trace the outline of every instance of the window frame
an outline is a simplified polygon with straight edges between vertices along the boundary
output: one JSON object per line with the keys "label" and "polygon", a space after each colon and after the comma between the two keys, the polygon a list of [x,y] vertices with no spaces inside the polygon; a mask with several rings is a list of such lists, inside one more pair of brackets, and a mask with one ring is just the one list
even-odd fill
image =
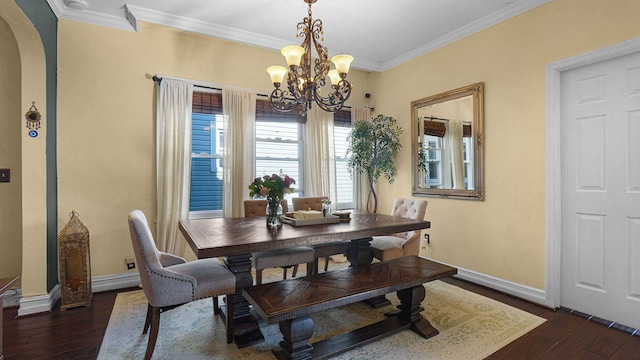
{"label": "window frame", "polygon": [[[294,197],[299,197],[304,196],[304,178],[303,174],[304,164],[304,123],[286,121],[262,120],[256,119],[254,128],[255,134],[255,155],[254,170],[256,178],[267,174],[262,174],[258,173],[258,160],[269,161],[292,161],[291,158],[282,158],[258,155],[258,141],[262,142],[276,144],[297,144],[298,154],[297,160],[298,168],[298,175],[286,174],[288,175],[296,180],[293,193],[285,194],[285,199],[290,199]],[[297,126],[297,140],[292,140],[263,137],[258,137],[258,123],[266,123],[280,124],[295,123]]]}
{"label": "window frame", "polygon": [[[338,184],[338,162],[344,163],[347,174],[351,182],[351,202],[340,202],[338,201],[335,207],[336,210],[353,209],[355,208],[355,183],[353,177],[349,172],[347,167],[348,159],[346,152],[345,154],[339,155],[336,150],[336,143],[337,137],[335,132],[336,128],[348,128],[347,137],[352,125],[347,126],[343,125],[337,126],[334,123],[334,132],[333,136],[334,146],[334,158],[336,173],[336,199],[340,199],[340,196]],[[345,137],[345,148],[348,148],[348,141]]]}
{"label": "window frame", "polygon": [[[216,140],[216,148],[220,150],[220,153],[216,154],[208,153],[194,153],[193,148],[193,133],[190,140],[191,141],[190,172],[190,184],[191,186],[191,178],[193,174],[193,159],[203,159],[220,160],[224,165],[223,143],[218,143]],[[190,186],[189,193],[189,219],[223,218],[223,209],[217,210],[191,210],[191,194],[192,188]],[[220,124],[220,128],[216,127],[216,136],[221,135],[219,131],[223,129],[224,120],[222,119],[223,115],[221,107],[221,98],[220,100],[220,108],[217,112],[211,107],[211,113],[198,111],[194,111],[195,103],[192,107],[191,121],[193,121],[194,114],[200,114],[213,116],[214,120],[210,121],[210,124],[215,122]],[[217,89],[201,88],[195,89],[194,88],[193,93],[219,94],[221,95],[222,91]],[[210,133],[210,145],[214,143],[214,140]],[[200,104],[199,109],[207,105]],[[221,166],[222,170],[224,172],[224,166]],[[224,193],[224,188],[222,190]]]}
{"label": "window frame", "polygon": [[[264,174],[258,174],[258,161],[270,160],[292,161],[292,158],[281,158],[266,156],[258,156],[258,142],[278,144],[277,143],[289,144],[293,143],[297,144],[298,156],[296,160],[298,168],[298,174],[287,174],[297,179],[294,192],[284,197],[288,199],[295,197],[304,196],[304,168],[306,155],[304,151],[305,131],[305,119],[297,114],[279,112],[271,107],[267,100],[257,99],[257,112],[254,126],[256,151],[254,165],[255,176],[260,176]],[[292,140],[263,137],[259,137],[257,126],[259,122],[264,123],[297,123],[297,140]],[[223,116],[221,97],[222,90],[198,87],[193,93],[221,94],[219,101],[201,99],[201,102],[192,106],[192,122],[194,114],[212,115],[214,117]],[[340,194],[337,182],[339,164],[346,164],[348,160],[346,154],[335,153],[336,133],[336,127],[351,127],[350,119],[351,109],[342,109],[349,114],[341,114],[339,119],[334,125],[333,137],[334,143],[334,164],[336,168],[336,199]],[[223,217],[223,210],[191,210],[191,189],[190,187],[189,219],[219,218]],[[193,133],[191,138],[192,146],[190,159],[192,168],[195,159],[209,159],[224,163],[224,151],[215,154],[211,153],[193,153]],[[353,177],[349,174],[351,182],[351,202],[344,202],[335,204],[333,209],[353,209],[355,205],[355,185],[353,181]],[[222,148],[224,143],[217,143],[224,140],[215,138],[216,148]],[[217,170],[224,170],[224,166],[216,166]],[[216,137],[220,134],[216,125]],[[191,169],[190,179],[194,175]],[[348,120],[342,119],[347,115]],[[213,137],[210,144],[214,144]],[[223,122],[217,122],[222,126]]]}

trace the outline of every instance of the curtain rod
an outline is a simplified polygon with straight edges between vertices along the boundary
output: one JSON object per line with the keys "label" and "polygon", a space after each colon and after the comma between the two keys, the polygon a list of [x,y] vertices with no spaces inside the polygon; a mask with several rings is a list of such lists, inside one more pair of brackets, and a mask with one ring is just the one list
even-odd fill
{"label": "curtain rod", "polygon": [[428,120],[426,119],[431,120],[436,120],[449,121],[449,119],[439,118],[437,117],[425,116],[421,118],[424,118],[422,119]]}
{"label": "curtain rod", "polygon": [[[156,74],[152,76],[152,80],[159,84],[164,78],[189,82],[195,85],[193,86],[207,89],[223,91],[222,86],[217,84],[211,83],[201,82],[193,80],[186,79],[174,77],[166,76]],[[257,93],[257,96],[264,97],[268,98],[268,95],[259,93]],[[350,109],[353,107],[346,105],[342,107],[345,108]],[[243,89],[247,90],[254,91],[256,90],[243,88]],[[370,111],[374,111],[374,108],[369,107]]]}
{"label": "curtain rod", "polygon": [[[191,83],[196,87],[208,89],[222,91],[224,86],[217,84],[197,81],[186,79],[160,75],[156,74],[157,75],[153,75],[152,80],[159,83],[165,78],[175,80],[183,81]],[[241,89],[249,91],[255,91],[254,89],[242,88]],[[258,96],[262,96],[267,97],[267,95],[263,94],[257,93]]]}
{"label": "curtain rod", "polygon": [[[213,90],[217,90],[222,91],[222,88],[215,87],[209,86],[201,85],[194,83],[192,84],[196,87],[197,87],[209,89]],[[157,75],[154,75],[151,79],[159,84],[160,84],[163,79],[164,78]]]}

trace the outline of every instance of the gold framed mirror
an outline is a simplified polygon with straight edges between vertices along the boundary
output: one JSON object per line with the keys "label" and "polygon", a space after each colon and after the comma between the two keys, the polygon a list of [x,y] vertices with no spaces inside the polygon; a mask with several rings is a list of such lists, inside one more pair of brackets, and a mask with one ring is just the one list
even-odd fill
{"label": "gold framed mirror", "polygon": [[418,196],[445,197],[476,200],[484,200],[483,127],[483,93],[484,83],[481,82],[431,96],[411,102],[412,130],[412,159],[413,179],[412,194]]}

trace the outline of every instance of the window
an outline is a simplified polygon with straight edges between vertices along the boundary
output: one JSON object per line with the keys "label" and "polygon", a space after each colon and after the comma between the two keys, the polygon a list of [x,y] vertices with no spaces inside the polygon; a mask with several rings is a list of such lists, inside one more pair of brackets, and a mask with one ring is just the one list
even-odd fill
{"label": "window", "polygon": [[190,198],[190,218],[203,218],[222,217],[223,185],[223,173],[224,169],[223,156],[223,123],[221,95],[219,92],[194,92],[193,96],[192,119],[192,140]]}
{"label": "window", "polygon": [[[439,189],[445,188],[443,181],[443,175],[445,171],[443,167],[444,163],[443,152],[443,137],[425,134],[423,143],[426,156],[426,166],[427,170],[425,173],[425,187]],[[465,189],[470,189],[474,187],[473,168],[473,144],[469,128],[468,132],[465,128],[462,141],[463,151],[463,172]],[[452,187],[450,183],[447,188]]]}
{"label": "window", "polygon": [[[256,112],[256,176],[262,176],[282,169],[282,172],[296,179],[294,194],[287,194],[286,198],[304,196],[303,190],[304,186],[303,167],[304,156],[303,152],[304,130],[304,119],[295,111],[285,113],[276,111],[267,100],[257,100]],[[353,191],[353,181],[347,167],[346,151],[347,147],[347,137],[350,130],[350,120],[351,114],[349,110],[340,110],[334,114],[334,141],[336,161],[337,197],[338,204],[334,204],[334,209],[354,208]]]}
{"label": "window", "polygon": [[473,175],[473,144],[472,139],[469,135],[469,137],[463,137],[463,169],[464,173],[465,189],[474,189],[475,187]]}
{"label": "window", "polygon": [[[223,199],[223,174],[224,168],[223,147],[224,143],[223,128],[222,96],[220,91],[199,89],[193,93],[192,122],[191,186],[190,199],[190,218],[205,218],[222,217]],[[267,100],[257,100],[255,135],[256,160],[255,165],[256,177],[280,171],[296,179],[294,194],[287,194],[286,198],[303,196],[303,163],[304,119],[296,111],[285,113],[276,111]],[[334,209],[354,208],[353,181],[347,167],[346,151],[348,134],[350,130],[350,110],[339,110],[334,117],[334,138],[336,161],[337,194],[338,204],[334,205]]]}
{"label": "window", "polygon": [[443,173],[442,164],[442,158],[443,138],[429,135],[424,135],[424,142],[426,157],[426,167],[427,171],[425,173],[425,187],[430,188],[442,188],[443,184],[442,173]]}
{"label": "window", "polygon": [[334,118],[334,142],[336,169],[336,180],[337,204],[332,208],[337,209],[346,209],[355,207],[354,196],[354,184],[353,179],[348,169],[347,164],[348,163],[347,154],[348,143],[347,139],[351,129],[351,114],[350,110],[340,110],[335,113]]}
{"label": "window", "polygon": [[270,121],[266,122],[257,120],[255,129],[256,133],[256,176],[270,175],[275,171],[281,171],[296,180],[296,184],[292,185],[295,189],[294,194],[289,194],[284,197],[289,198],[298,196],[302,188],[303,179],[302,174],[302,124],[294,122],[274,122]]}

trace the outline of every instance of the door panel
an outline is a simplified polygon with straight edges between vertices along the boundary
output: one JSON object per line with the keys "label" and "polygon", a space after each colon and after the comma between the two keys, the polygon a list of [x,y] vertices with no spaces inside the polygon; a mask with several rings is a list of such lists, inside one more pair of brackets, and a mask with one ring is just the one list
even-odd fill
{"label": "door panel", "polygon": [[605,287],[604,279],[605,271],[604,251],[605,245],[604,237],[605,233],[605,223],[606,217],[602,215],[586,214],[576,214],[576,242],[575,246],[577,251],[576,263],[577,261],[575,284],[584,288],[596,291],[604,291]]}
{"label": "door panel", "polygon": [[629,326],[640,329],[640,52],[563,72],[561,79],[562,132],[562,186],[561,305]]}

